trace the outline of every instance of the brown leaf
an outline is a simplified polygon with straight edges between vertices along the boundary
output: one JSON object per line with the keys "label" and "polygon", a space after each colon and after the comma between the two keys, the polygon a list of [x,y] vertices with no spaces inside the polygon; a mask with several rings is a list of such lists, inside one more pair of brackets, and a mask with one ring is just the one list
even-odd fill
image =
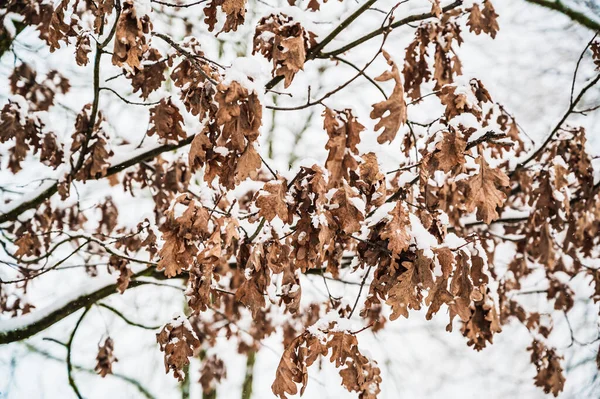
{"label": "brown leaf", "polygon": [[152,25],[148,16],[144,15],[139,18],[136,14],[136,10],[133,0],[125,0],[122,5],[122,11],[118,20],[115,35],[112,61],[114,65],[119,66],[126,64],[133,70],[140,69],[140,62],[144,53],[149,49],[145,35],[149,33],[152,28]]}
{"label": "brown leaf", "polygon": [[196,350],[200,347],[200,343],[189,322],[185,317],[179,316],[172,321],[166,324],[157,336],[157,342],[164,353],[164,362],[166,374],[172,369],[174,375],[179,381],[183,381],[185,377],[184,367],[190,363],[189,358],[193,356]]}
{"label": "brown leaf", "polygon": [[413,276],[415,272],[414,264],[410,262],[403,262],[402,266],[407,269],[399,276],[390,289],[386,303],[392,307],[392,313],[390,316],[390,320],[395,320],[401,315],[408,319],[408,310],[411,309],[419,310],[421,307],[422,296],[419,289],[413,283]]}
{"label": "brown leaf", "polygon": [[406,124],[407,116],[406,103],[404,97],[404,91],[399,71],[395,63],[387,52],[383,50],[383,54],[386,59],[388,64],[392,67],[391,71],[386,71],[374,80],[381,81],[395,80],[395,85],[393,91],[388,99],[373,105],[373,109],[370,114],[371,119],[380,119],[373,129],[376,131],[380,130],[383,126],[384,130],[377,139],[380,144],[393,141],[401,125]]}
{"label": "brown leaf", "polygon": [[451,85],[447,85],[443,87],[438,95],[442,103],[446,107],[445,116],[448,121],[457,116],[464,113],[472,113],[479,121],[482,115],[481,110],[477,105],[469,103],[467,95],[459,90],[457,93],[457,86]]}
{"label": "brown leaf", "polygon": [[330,171],[329,187],[338,187],[342,182],[342,178],[349,179],[349,170],[356,170],[359,164],[351,154],[358,154],[358,150],[357,146],[360,142],[360,133],[366,128],[354,118],[349,109],[347,109],[342,112],[333,110],[326,108],[324,112],[324,127],[328,134],[329,139],[325,147],[329,152],[325,166]]}
{"label": "brown leaf", "polygon": [[173,104],[171,98],[166,99],[162,98],[160,103],[150,109],[150,121],[151,125],[147,133],[149,137],[155,134],[166,142],[171,141],[177,141],[186,138],[186,134],[182,128],[183,124],[183,118],[180,113],[178,108]]}
{"label": "brown leaf", "polygon": [[506,199],[506,194],[499,189],[509,186],[509,178],[502,170],[491,168],[487,163],[481,154],[476,161],[480,167],[478,174],[469,178],[466,183],[468,187],[468,192],[465,205],[468,212],[473,212],[477,207],[477,218],[488,224],[499,218],[496,208],[503,206]]}
{"label": "brown leaf", "polygon": [[284,85],[285,88],[289,87],[296,73],[303,69],[304,64],[306,57],[304,38],[300,36],[284,38],[273,51],[273,61],[281,65],[276,71],[275,76],[282,76],[285,78]]}
{"label": "brown leaf", "polygon": [[350,186],[344,183],[343,187],[339,188],[332,197],[330,211],[340,227],[347,234],[351,234],[360,230],[360,223],[365,219],[362,211],[357,208],[351,198],[355,198],[359,199],[359,197]]}
{"label": "brown leaf", "polygon": [[256,200],[256,205],[259,209],[259,215],[266,218],[269,222],[273,220],[276,215],[285,223],[288,223],[289,219],[289,213],[286,201],[287,186],[285,181],[276,181],[274,182],[267,182],[261,191],[258,192]]}
{"label": "brown leaf", "polygon": [[112,374],[112,364],[119,360],[113,355],[114,345],[113,341],[109,336],[105,340],[103,345],[99,346],[98,353],[96,359],[97,363],[95,367],[95,371],[103,378],[108,374]]}
{"label": "brown leaf", "polygon": [[410,220],[408,214],[399,200],[393,210],[388,214],[392,216],[392,219],[386,224],[381,233],[381,238],[388,241],[387,247],[392,253],[394,257],[398,257],[402,252],[408,249],[411,241],[410,230]]}
{"label": "brown leaf", "polygon": [[465,161],[464,153],[466,148],[466,143],[461,133],[455,131],[451,132],[445,132],[441,141],[437,143],[436,148],[437,150],[433,155],[432,159],[428,162],[429,172],[432,173],[436,170],[441,170],[445,172],[449,172],[458,166],[463,165]]}
{"label": "brown leaf", "polygon": [[497,15],[490,0],[486,0],[484,3],[484,7],[483,12],[479,7],[479,5],[475,3],[468,11],[470,12],[467,24],[471,32],[475,32],[478,36],[482,32],[488,34],[493,38],[495,38],[496,34],[499,30],[499,26],[497,22],[498,13]]}
{"label": "brown leaf", "polygon": [[84,66],[88,64],[89,60],[88,54],[91,52],[90,40],[89,35],[85,34],[80,34],[77,39],[76,44],[76,63],[80,66]]}

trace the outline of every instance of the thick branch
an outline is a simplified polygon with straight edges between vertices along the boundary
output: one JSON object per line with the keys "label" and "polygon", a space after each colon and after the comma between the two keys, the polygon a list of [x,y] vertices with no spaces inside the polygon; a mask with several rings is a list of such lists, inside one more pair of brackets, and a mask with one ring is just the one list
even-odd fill
{"label": "thick branch", "polygon": [[[388,30],[397,28],[408,24],[414,22],[430,18],[435,15],[432,12],[412,15],[388,25],[383,26],[342,47],[332,51],[316,55],[317,58],[330,58],[341,54],[373,38],[382,34]],[[443,13],[462,5],[463,1],[461,0],[457,0],[452,3],[442,8]]]}
{"label": "thick branch", "polygon": [[[98,178],[94,176],[88,176],[88,180],[95,180],[107,177],[117,173],[129,167],[153,158],[163,153],[186,146],[191,143],[195,136],[195,134],[174,144],[166,144],[148,150],[136,156],[112,166],[107,169],[106,175]],[[41,204],[47,199],[54,195],[58,190],[58,183],[55,183],[30,200],[21,202],[20,204],[4,214],[0,215],[0,223],[2,223],[15,220],[19,215],[28,210],[35,208]]]}
{"label": "thick branch", "polygon": [[564,5],[560,0],[524,0],[530,3],[534,4],[553,10],[557,11],[565,15],[575,22],[576,22],[588,28],[596,31],[600,30],[600,23],[589,17],[582,12],[577,11]]}
{"label": "thick branch", "polygon": [[[117,291],[117,284],[109,284],[90,291],[81,293],[75,297],[53,306],[51,311],[42,310],[33,312],[14,319],[3,321],[0,331],[0,345],[22,340],[30,337],[46,329],[61,320],[82,308],[87,307],[102,299],[111,295]],[[152,274],[153,269],[147,269],[134,275],[136,277]],[[129,287],[135,287],[147,283],[142,281],[132,280]]]}

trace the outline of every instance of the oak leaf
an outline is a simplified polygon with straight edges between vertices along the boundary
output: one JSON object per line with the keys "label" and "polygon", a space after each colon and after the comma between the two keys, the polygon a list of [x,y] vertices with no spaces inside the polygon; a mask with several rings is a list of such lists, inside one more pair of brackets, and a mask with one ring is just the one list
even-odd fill
{"label": "oak leaf", "polygon": [[392,313],[390,316],[390,320],[395,320],[401,315],[408,319],[408,310],[411,309],[419,310],[421,307],[422,296],[418,287],[413,284],[413,276],[415,272],[414,264],[410,262],[403,262],[402,264],[407,270],[400,275],[389,290],[389,295],[386,301],[386,303],[392,307]]}
{"label": "oak leaf", "polygon": [[109,337],[107,337],[104,342],[103,345],[99,346],[98,353],[96,359],[97,363],[95,367],[95,371],[103,378],[108,374],[112,374],[112,364],[118,360],[113,353],[114,349],[114,345],[113,340]]}
{"label": "oak leaf", "polygon": [[174,375],[179,381],[183,381],[185,377],[184,367],[190,363],[189,358],[192,357],[200,346],[200,342],[187,319],[183,316],[179,316],[172,321],[166,324],[163,328],[157,335],[157,342],[164,353],[164,362],[166,374],[172,369]]}
{"label": "oak leaf", "polygon": [[285,223],[287,223],[289,219],[288,207],[286,201],[286,197],[287,187],[285,181],[276,181],[274,182],[267,182],[261,191],[258,192],[256,200],[256,205],[259,209],[259,215],[266,218],[270,222],[277,216]]}
{"label": "oak leaf", "polygon": [[383,55],[392,69],[375,78],[378,81],[385,81],[394,80],[395,84],[392,94],[387,100],[374,104],[370,116],[373,119],[380,119],[378,123],[375,125],[374,130],[377,131],[384,127],[384,131],[379,135],[377,140],[381,144],[393,141],[401,125],[405,124],[407,119],[407,114],[406,103],[404,97],[404,90],[399,71],[395,63],[387,52],[383,50]]}
{"label": "oak leaf", "polygon": [[480,166],[478,174],[471,177],[467,180],[468,191],[465,205],[468,212],[473,212],[477,207],[477,218],[489,224],[500,216],[497,211],[497,207],[502,207],[506,199],[506,194],[501,189],[509,186],[509,178],[502,170],[490,167],[481,154],[475,162]]}
{"label": "oak leaf", "polygon": [[183,118],[178,109],[172,102],[171,98],[165,99],[161,99],[159,104],[150,109],[150,121],[151,125],[148,131],[148,136],[152,136],[155,134],[166,142],[171,141],[177,141],[186,138],[186,134],[182,128],[183,122]]}
{"label": "oak leaf", "polygon": [[402,252],[408,249],[411,241],[410,228],[410,220],[407,212],[401,202],[399,200],[393,209],[389,214],[392,218],[384,227],[381,233],[381,238],[388,241],[387,247],[392,253],[397,258]]}

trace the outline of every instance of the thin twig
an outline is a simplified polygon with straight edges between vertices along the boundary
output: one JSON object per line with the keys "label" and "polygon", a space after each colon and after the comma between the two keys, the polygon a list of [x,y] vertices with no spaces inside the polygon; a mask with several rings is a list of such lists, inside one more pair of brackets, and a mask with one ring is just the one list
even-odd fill
{"label": "thin twig", "polygon": [[76,396],[80,399],[83,399],[73,377],[72,373],[73,367],[71,360],[72,345],[76,332],[88,311],[90,310],[90,306],[87,306],[82,314],[78,320],[73,330],[67,343],[67,355],[66,359],[69,384],[72,388]]}

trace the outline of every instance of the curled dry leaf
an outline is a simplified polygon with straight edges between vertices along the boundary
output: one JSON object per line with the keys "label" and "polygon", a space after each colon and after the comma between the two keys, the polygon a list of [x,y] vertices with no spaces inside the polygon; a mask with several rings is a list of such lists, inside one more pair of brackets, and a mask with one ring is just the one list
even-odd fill
{"label": "curled dry leaf", "polygon": [[253,54],[259,52],[269,60],[273,60],[273,76],[282,76],[285,78],[284,85],[287,89],[291,83],[296,73],[303,69],[304,64],[306,60],[308,49],[315,44],[314,38],[314,34],[306,31],[299,22],[294,22],[294,19],[284,14],[275,15],[273,14],[261,19],[258,23],[255,32]]}
{"label": "curled dry leaf", "polygon": [[114,344],[113,340],[109,337],[107,337],[102,345],[99,346],[96,361],[95,371],[103,378],[108,374],[112,374],[112,367],[113,363],[118,361],[113,352],[114,350]]}
{"label": "curled dry leaf", "polygon": [[391,68],[391,71],[386,71],[381,75],[374,79],[380,81],[386,81],[393,80],[395,84],[393,91],[388,99],[379,103],[372,105],[373,109],[370,114],[371,119],[380,119],[373,130],[377,131],[384,127],[384,131],[379,135],[377,140],[381,144],[393,141],[398,131],[402,125],[406,123],[407,117],[407,112],[403,86],[401,79],[399,70],[389,54],[384,49],[383,54]]}
{"label": "curled dry leaf", "polygon": [[164,363],[166,372],[173,371],[174,377],[181,381],[185,379],[184,367],[190,363],[189,358],[192,357],[200,346],[200,342],[188,320],[182,316],[178,317],[166,324],[157,336],[157,342],[164,353]]}
{"label": "curled dry leaf", "polygon": [[125,0],[122,5],[122,9],[116,29],[112,61],[114,65],[119,66],[128,65],[131,70],[140,69],[140,63],[145,52],[149,50],[145,35],[149,33],[152,28],[149,16],[147,15],[138,16],[133,0]]}
{"label": "curled dry leaf", "polygon": [[158,104],[150,109],[150,121],[151,125],[148,131],[148,136],[152,136],[155,134],[166,142],[171,141],[177,141],[186,138],[186,134],[183,129],[183,118],[179,111],[170,98],[164,99],[163,97]]}
{"label": "curled dry leaf", "polygon": [[495,10],[490,0],[486,0],[484,3],[484,7],[482,11],[478,4],[474,3],[472,7],[468,10],[470,11],[469,18],[467,22],[470,31],[478,35],[482,32],[488,34],[494,39],[499,30],[499,26],[497,20],[498,14],[496,14]]}

